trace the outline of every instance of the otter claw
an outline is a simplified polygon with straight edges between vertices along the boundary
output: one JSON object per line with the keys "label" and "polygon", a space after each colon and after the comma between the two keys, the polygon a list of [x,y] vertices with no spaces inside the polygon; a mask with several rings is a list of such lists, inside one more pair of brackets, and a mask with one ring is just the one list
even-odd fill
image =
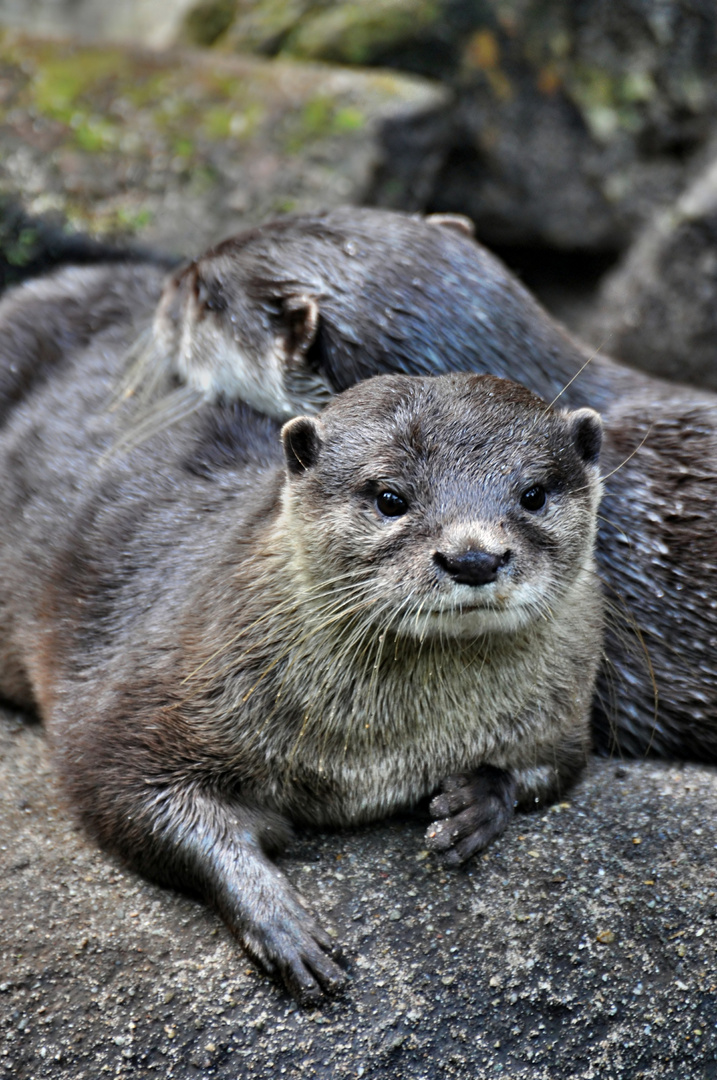
{"label": "otter claw", "polygon": [[342,988],[347,978],[346,972],[335,962],[341,958],[340,952],[317,925],[305,927],[295,927],[288,931],[277,932],[260,942],[257,938],[249,935],[244,936],[243,943],[249,954],[270,976],[279,975],[290,993],[303,1005],[315,1004],[327,993],[335,993]]}
{"label": "otter claw", "polygon": [[440,854],[447,864],[456,865],[466,861],[502,833],[512,817],[517,784],[514,777],[506,771],[489,766],[483,766],[471,777],[458,776],[448,778],[443,785],[444,791],[432,800],[430,809],[437,819],[427,830],[426,841],[428,848]]}

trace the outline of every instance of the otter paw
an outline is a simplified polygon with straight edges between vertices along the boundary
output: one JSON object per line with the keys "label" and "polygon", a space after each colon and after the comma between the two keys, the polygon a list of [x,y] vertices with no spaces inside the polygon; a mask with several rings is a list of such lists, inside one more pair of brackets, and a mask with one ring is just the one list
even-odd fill
{"label": "otter paw", "polygon": [[268,974],[281,979],[291,994],[303,1005],[315,1004],[327,993],[334,993],[343,988],[347,975],[337,961],[341,959],[340,951],[321,927],[308,913],[298,899],[286,890],[281,898],[275,897],[271,912],[256,920],[239,935],[249,954]]}
{"label": "otter paw", "polygon": [[511,773],[491,766],[483,766],[471,775],[448,777],[443,784],[443,791],[431,801],[430,812],[436,819],[426,832],[426,842],[429,849],[442,855],[444,861],[452,866],[463,863],[502,833],[513,815],[518,784]]}

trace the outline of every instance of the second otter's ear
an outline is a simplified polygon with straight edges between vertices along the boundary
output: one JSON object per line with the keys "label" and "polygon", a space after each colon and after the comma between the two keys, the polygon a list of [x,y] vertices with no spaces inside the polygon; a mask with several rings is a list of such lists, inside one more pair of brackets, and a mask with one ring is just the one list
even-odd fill
{"label": "second otter's ear", "polygon": [[296,475],[306,471],[314,465],[317,459],[322,443],[319,422],[309,417],[301,416],[288,421],[283,427],[281,434],[286,464],[289,472]]}
{"label": "second otter's ear", "polygon": [[567,418],[570,428],[574,445],[581,458],[588,464],[595,464],[598,459],[602,443],[603,426],[600,414],[589,408],[581,408],[570,413]]}
{"label": "second otter's ear", "polygon": [[450,229],[470,238],[475,240],[475,227],[473,221],[465,215],[449,213],[434,213],[426,216],[425,220],[428,224]]}
{"label": "second otter's ear", "polygon": [[282,302],[282,316],[285,329],[283,334],[286,359],[290,361],[295,361],[303,357],[315,340],[318,328],[319,318],[319,307],[316,301],[312,297],[302,294],[283,297]]}

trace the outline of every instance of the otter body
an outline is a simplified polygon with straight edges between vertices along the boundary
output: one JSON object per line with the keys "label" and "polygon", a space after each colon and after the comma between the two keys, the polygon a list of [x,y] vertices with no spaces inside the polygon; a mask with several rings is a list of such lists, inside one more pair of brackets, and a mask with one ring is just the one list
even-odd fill
{"label": "otter body", "polygon": [[603,751],[717,759],[717,520],[713,506],[716,469],[717,395],[669,384],[587,351],[556,325],[497,259],[478,246],[457,219],[425,219],[382,211],[348,208],[272,222],[224,242],[170,277],[134,373],[137,380],[168,372],[186,385],[158,402],[148,428],[166,411],[220,396],[240,397],[269,414],[283,418],[320,407],[335,393],[381,371],[426,374],[464,370],[493,373],[522,383],[547,400],[600,409],[605,423],[604,472],[608,477],[596,550],[609,609],[606,661],[600,674],[594,721],[596,743]]}
{"label": "otter body", "polygon": [[[283,427],[244,404],[207,406],[124,454],[107,454],[123,427],[122,409],[106,409],[130,343],[154,304],[151,288],[130,325],[123,314],[24,386],[0,426],[0,692],[44,716],[65,787],[90,833],[154,879],[198,892],[213,903],[252,955],[306,999],[342,982],[326,936],[307,914],[267,854],[280,846],[288,823],[344,825],[370,820],[436,792],[428,843],[456,863],[480,849],[504,828],[516,802],[530,805],[555,796],[580,771],[589,748],[588,715],[601,638],[601,613],[592,557],[599,478],[600,419],[590,409],[560,414],[512,383],[466,375],[431,380],[383,376],[340,395],[318,419],[299,417]],[[23,295],[0,304],[0,340],[12,344]]]}
{"label": "otter body", "polygon": [[561,395],[572,407],[603,408],[644,382],[645,377],[597,355],[580,378],[572,381],[590,355],[558,326],[496,258],[475,242],[464,220],[442,214],[426,218],[379,210],[343,207],[321,214],[281,218],[226,240],[169,277],[149,338],[141,344],[136,374],[137,382],[165,370],[186,385],[186,401],[238,397],[281,419],[320,409],[332,395],[374,374],[391,372],[425,376],[463,370],[495,374],[526,384],[548,402]]}

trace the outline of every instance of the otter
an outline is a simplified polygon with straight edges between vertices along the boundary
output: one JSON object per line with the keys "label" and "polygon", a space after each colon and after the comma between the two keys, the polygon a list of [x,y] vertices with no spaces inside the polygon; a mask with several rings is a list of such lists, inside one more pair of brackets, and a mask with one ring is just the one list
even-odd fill
{"label": "otter", "polygon": [[544,399],[602,411],[605,427],[604,470],[608,477],[596,550],[608,602],[609,626],[593,721],[596,747],[604,753],[634,755],[653,754],[717,762],[717,570],[717,546],[712,487],[716,470],[717,396],[653,378],[586,349],[557,325],[497,259],[476,243],[465,220],[444,216],[425,219],[388,211],[348,208],[272,221],[223,242],[169,277],[151,328],[135,350],[127,385],[154,391],[137,410],[136,431],[148,430],[207,399],[240,397],[278,419],[319,409],[334,393],[380,372],[432,374],[450,371],[490,372],[523,383]]}
{"label": "otter", "polygon": [[[64,787],[89,833],[152,879],[199,894],[214,906],[250,954],[305,1002],[341,985],[345,974],[329,938],[306,911],[273,860],[292,824],[311,827],[357,825],[434,795],[427,843],[452,864],[466,860],[504,830],[515,808],[554,798],[580,772],[589,751],[589,710],[601,643],[601,604],[592,555],[599,495],[600,418],[589,409],[560,412],[520,386],[489,376],[377,377],[336,396],[319,417],[301,416],[281,425],[243,403],[210,403],[122,454],[106,454],[123,425],[122,410],[106,408],[136,327],[120,312],[87,343],[80,337],[13,401],[0,426],[0,693],[43,716]],[[12,367],[19,314],[28,315],[35,293],[23,290],[0,304],[3,362]],[[149,289],[134,314],[151,312],[155,297]]]}
{"label": "otter", "polygon": [[377,373],[432,375],[456,371],[492,373],[527,384],[548,402],[562,393],[571,406],[601,408],[635,385],[630,371],[601,356],[594,358],[584,379],[572,381],[589,355],[552,321],[496,258],[475,242],[469,222],[455,215],[418,216],[378,210],[343,208],[313,215],[286,216],[231,237],[170,275],[151,327],[135,344],[124,391],[149,401],[158,384],[165,388],[159,408],[147,417],[149,431],[169,405],[165,397],[170,387],[173,415],[207,400],[240,398],[279,420],[320,409],[333,394]]}

